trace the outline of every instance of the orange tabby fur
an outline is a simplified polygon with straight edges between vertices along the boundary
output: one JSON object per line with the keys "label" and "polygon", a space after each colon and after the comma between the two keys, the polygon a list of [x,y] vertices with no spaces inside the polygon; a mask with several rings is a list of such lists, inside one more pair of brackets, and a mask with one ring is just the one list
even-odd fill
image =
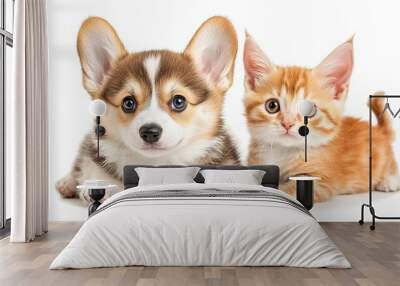
{"label": "orange tabby fur", "polygon": [[[313,69],[298,67],[283,67],[274,65],[258,47],[248,34],[247,37],[244,58],[246,73],[246,94],[244,102],[247,121],[251,137],[248,159],[248,164],[278,164],[281,169],[281,189],[290,194],[295,194],[295,184],[287,179],[298,174],[321,177],[315,186],[315,201],[324,201],[338,194],[358,193],[368,191],[368,169],[369,165],[368,152],[368,122],[356,118],[343,116],[344,103],[346,99],[353,62],[352,49],[352,40],[345,42],[329,55],[320,65]],[[373,127],[373,138],[374,142],[372,167],[374,188],[383,191],[394,191],[399,189],[400,180],[391,144],[395,138],[391,125],[391,119],[388,114],[379,117],[384,107],[384,99],[373,99],[371,107],[379,122]],[[307,163],[304,162],[304,138],[299,136],[298,129],[302,124],[303,118],[297,113],[297,102],[303,98],[311,100],[318,106],[318,114],[309,121],[309,158]],[[280,111],[273,114],[267,113],[265,103],[272,98],[280,103]]]}
{"label": "orange tabby fur", "polygon": [[[317,176],[322,179],[316,182],[315,201],[324,201],[336,195],[341,194],[359,193],[368,191],[368,152],[369,148],[368,143],[368,122],[352,117],[344,117],[340,122],[338,126],[338,131],[335,137],[327,144],[312,150],[309,154],[309,160],[306,164],[302,159],[295,160],[287,171],[287,175],[305,174],[312,176]],[[391,145],[394,135],[391,129],[391,120],[386,113],[385,118],[378,121],[378,125],[373,126],[373,138],[374,142],[372,167],[372,184],[374,188],[380,191],[385,191],[398,190],[398,181],[392,182],[389,180],[398,180],[397,174],[398,172],[396,163]],[[381,99],[377,99],[372,102],[373,112],[378,116],[383,110]],[[292,181],[281,184],[281,189],[291,194],[295,194],[295,186]],[[390,186],[394,183],[394,187]]]}

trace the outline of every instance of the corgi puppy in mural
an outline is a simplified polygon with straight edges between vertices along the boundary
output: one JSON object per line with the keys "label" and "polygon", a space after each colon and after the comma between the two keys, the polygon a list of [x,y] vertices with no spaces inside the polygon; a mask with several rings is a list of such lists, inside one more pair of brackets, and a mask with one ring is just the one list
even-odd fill
{"label": "corgi puppy in mural", "polygon": [[[281,170],[281,189],[290,194],[295,194],[295,184],[287,179],[298,174],[321,177],[321,181],[316,181],[315,201],[324,201],[335,195],[368,191],[368,122],[356,118],[343,116],[343,112],[353,67],[353,44],[352,39],[340,45],[317,66],[311,69],[302,67],[283,67],[274,64],[259,47],[251,36],[247,35],[244,49],[245,87],[246,92],[244,101],[247,123],[251,136],[248,157],[248,164],[278,164]],[[372,170],[373,174],[373,185],[376,190],[387,191],[397,191],[400,187],[400,180],[391,145],[394,139],[394,133],[391,126],[391,117],[387,114],[381,115],[384,108],[384,99],[373,99],[371,108],[377,117],[377,123],[373,128],[373,138],[374,142]],[[318,109],[317,114],[310,120],[308,125],[310,132],[308,136],[309,153],[308,162],[304,163],[304,138],[298,134],[299,127],[303,125],[303,119],[298,112],[298,102],[304,98],[313,101]]]}
{"label": "corgi puppy in mural", "polygon": [[77,45],[83,76],[83,84],[92,99],[103,99],[107,105],[107,114],[101,118],[106,131],[100,142],[100,160],[96,159],[96,137],[92,130],[84,139],[71,172],[57,183],[56,188],[65,197],[77,197],[76,186],[88,179],[100,179],[121,185],[123,166],[131,164],[155,165],[166,164],[177,165],[206,164],[239,164],[239,158],[235,146],[224,128],[222,114],[224,95],[232,84],[235,60],[238,46],[237,36],[232,23],[224,17],[215,16],[204,22],[196,32],[182,53],[165,50],[156,50],[133,53],[128,52],[112,26],[104,19],[97,17],[91,17],[84,21],[79,31]]}

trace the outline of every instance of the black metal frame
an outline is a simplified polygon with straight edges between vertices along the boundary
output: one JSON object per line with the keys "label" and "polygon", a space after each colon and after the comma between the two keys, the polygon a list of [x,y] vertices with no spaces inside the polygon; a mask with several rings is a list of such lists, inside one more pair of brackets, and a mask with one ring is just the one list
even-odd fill
{"label": "black metal frame", "polygon": [[[0,191],[1,214],[0,215],[0,234],[3,236],[10,232],[10,219],[6,219],[6,202],[5,181],[5,177],[4,173],[5,169],[5,105],[6,80],[5,82],[6,70],[6,46],[13,47],[13,34],[6,30],[6,0],[0,0],[1,11],[0,34],[0,60],[1,64],[0,69],[0,117],[1,119],[0,126]],[[16,1],[13,0],[13,6]],[[14,5],[13,7],[13,13],[14,11]]]}
{"label": "black metal frame", "polygon": [[373,205],[372,188],[372,115],[371,100],[374,98],[387,98],[385,99],[394,98],[400,98],[400,95],[369,95],[369,107],[370,105],[369,112],[369,202],[362,204],[361,209],[361,219],[358,221],[361,226],[364,222],[364,209],[365,207],[369,208],[372,218],[372,223],[370,226],[370,230],[375,230],[375,223],[376,219],[387,220],[399,220],[400,217],[388,217],[380,216],[376,215],[375,209]]}

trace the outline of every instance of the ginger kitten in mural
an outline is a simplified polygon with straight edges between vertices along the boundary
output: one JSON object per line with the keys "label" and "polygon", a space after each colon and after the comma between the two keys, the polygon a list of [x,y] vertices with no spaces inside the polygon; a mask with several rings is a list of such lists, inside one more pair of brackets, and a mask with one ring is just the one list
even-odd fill
{"label": "ginger kitten in mural", "polygon": [[[281,189],[290,194],[295,194],[295,184],[287,178],[301,174],[320,177],[315,186],[315,201],[324,201],[335,195],[368,191],[368,122],[356,118],[343,116],[343,112],[353,66],[353,46],[352,39],[340,45],[317,66],[311,69],[302,67],[284,67],[273,64],[248,34],[244,49],[245,81],[246,94],[244,101],[247,122],[251,138],[249,147],[248,164],[278,164],[281,169]],[[399,191],[400,180],[391,145],[394,139],[394,133],[391,126],[391,119],[388,114],[380,116],[384,108],[384,99],[375,99],[372,103],[372,109],[377,118],[377,123],[373,128],[374,147],[373,152],[373,185],[375,189],[383,191]],[[298,112],[298,102],[302,99],[312,100],[318,108],[316,116],[309,120],[309,132],[308,136],[309,152],[308,162],[304,163],[304,137],[299,136],[298,129],[303,123],[303,119]]]}
{"label": "ginger kitten in mural", "polygon": [[227,18],[215,16],[205,21],[195,33],[182,54],[166,50],[156,50],[133,53],[128,53],[114,29],[106,20],[96,17],[88,18],[82,25],[79,32],[77,46],[83,73],[83,84],[92,99],[103,99],[107,105],[107,113],[102,119],[102,124],[106,129],[106,133],[100,140],[100,160],[96,159],[96,139],[92,129],[85,137],[71,172],[57,183],[57,190],[65,197],[77,197],[76,186],[88,179],[104,179],[121,185],[123,166],[131,164],[155,165],[166,164],[176,165],[205,164],[239,164],[238,153],[224,128],[222,113],[225,92],[230,88],[233,79],[234,65],[238,45],[236,33],[232,24]]}

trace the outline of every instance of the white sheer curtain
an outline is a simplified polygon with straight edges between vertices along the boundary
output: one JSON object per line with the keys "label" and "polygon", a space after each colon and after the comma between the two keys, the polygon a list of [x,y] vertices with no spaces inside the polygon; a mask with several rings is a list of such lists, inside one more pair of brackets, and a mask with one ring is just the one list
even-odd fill
{"label": "white sheer curtain", "polygon": [[48,221],[48,159],[47,148],[48,144],[47,121],[48,67],[47,28],[46,0],[19,0],[15,2],[14,49],[13,91],[8,99],[8,108],[6,112],[6,153],[6,177],[7,185],[11,190],[12,207],[11,212],[11,233],[10,242],[28,242],[47,231]]}

